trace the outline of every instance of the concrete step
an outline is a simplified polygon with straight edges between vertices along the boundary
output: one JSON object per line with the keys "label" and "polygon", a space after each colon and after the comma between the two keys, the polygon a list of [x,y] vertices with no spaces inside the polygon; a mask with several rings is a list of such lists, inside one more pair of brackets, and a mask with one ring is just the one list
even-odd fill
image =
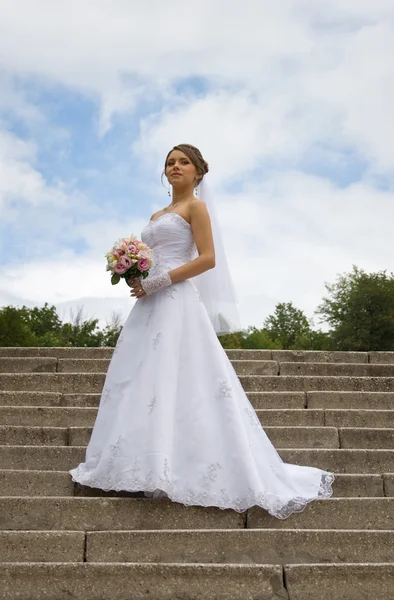
{"label": "concrete step", "polygon": [[[139,493],[106,491],[73,483],[71,478],[67,471],[12,470],[2,469],[0,473],[0,496],[92,496],[96,497],[113,496],[135,497]],[[394,496],[394,474],[337,474],[335,481],[335,497],[389,497]]]}
{"label": "concrete step", "polygon": [[[12,470],[4,469],[0,471],[0,496],[95,496],[115,496],[134,497],[139,493],[106,491],[73,483],[67,471]],[[394,473],[381,474],[336,474],[335,484],[335,497],[389,497],[394,496]]]}
{"label": "concrete step", "polygon": [[[324,409],[279,409],[257,409],[256,414],[264,427],[273,426],[288,426],[321,427],[325,426],[336,427],[382,428],[394,428],[394,410],[390,410]],[[0,406],[0,422],[4,425],[15,425],[53,427],[93,427],[98,411],[96,407],[81,407],[69,406],[65,407],[53,406],[7,406]]]}
{"label": "concrete step", "polygon": [[[22,357],[0,357],[0,373],[25,373],[44,372],[83,373],[87,372],[92,373],[106,373],[110,363],[110,359],[81,359],[77,358],[73,359],[64,359],[37,357],[32,358]],[[279,375],[279,365],[276,361],[268,360],[233,360],[232,363],[235,370],[239,375]]]}
{"label": "concrete step", "polygon": [[[265,391],[259,392],[247,391],[247,396],[256,409],[275,409],[282,408],[295,409],[312,408],[317,409],[326,408],[339,409],[394,410],[394,392],[348,391]],[[0,406],[36,406],[85,407],[97,407],[100,399],[100,393],[69,393],[37,391],[0,391]]]}
{"label": "concrete step", "polygon": [[96,419],[98,409],[95,407],[63,407],[41,406],[0,406],[0,423],[7,426],[14,425],[52,427],[92,427]]}
{"label": "concrete step", "polygon": [[78,600],[130,600],[130,590],[133,590],[132,600],[174,600],[178,598],[184,600],[305,600],[339,600],[337,590],[341,590],[341,600],[389,600],[394,586],[394,563],[373,564],[369,563],[359,564],[349,563],[286,565],[247,565],[144,563],[140,564],[132,563],[6,563],[0,566],[0,586],[3,591],[2,600],[41,600],[46,597],[52,600],[64,600],[69,597]]}
{"label": "concrete step", "polygon": [[100,400],[100,393],[70,394],[63,394],[59,392],[31,391],[0,391],[0,408],[7,406],[37,407],[36,406],[42,407],[46,406],[51,407],[97,407]]}
{"label": "concrete step", "polygon": [[[267,565],[149,564],[61,563],[7,563],[0,566],[0,586],[2,590],[2,600],[65,600],[71,598],[75,600],[227,600],[275,600],[288,598],[283,581],[283,570],[281,566]],[[373,600],[381,600],[380,596]]]}
{"label": "concrete step", "polygon": [[[274,445],[283,448],[324,448],[367,449],[394,449],[394,429],[384,428],[354,428],[350,427],[338,428],[326,426],[322,427],[282,426],[265,426],[265,431]],[[0,427],[0,445],[26,445],[33,446],[37,445],[50,446],[87,446],[91,437],[92,427],[50,427],[5,425]]]}
{"label": "concrete step", "polygon": [[[0,469],[0,496],[73,496],[76,492],[76,487],[67,471],[42,471],[38,470],[34,471]],[[378,480],[376,475],[376,480],[365,480],[360,481],[360,485],[368,492],[364,495],[373,495],[373,490],[378,495],[385,495],[379,493],[383,487],[383,479]]]}
{"label": "concrete step", "polygon": [[[232,359],[232,363],[235,370],[239,375],[278,375],[297,376],[301,375],[312,376],[337,376],[368,377],[372,376],[379,377],[394,377],[394,364],[382,365],[383,364],[321,363],[280,362],[269,360],[236,360]],[[105,373],[108,369],[110,361],[107,359],[59,359],[57,367],[58,372],[77,373],[75,372]],[[29,372],[29,368],[24,369],[23,363],[19,372]],[[0,365],[2,360],[22,360],[26,361],[34,359],[0,359]],[[35,359],[45,361],[46,359]],[[2,372],[7,372],[4,368]]]}
{"label": "concrete step", "polygon": [[341,449],[342,448],[389,449],[394,449],[394,429],[384,428],[349,428],[338,428]]}
{"label": "concrete step", "polygon": [[[275,360],[281,362],[329,362],[344,363],[348,362],[353,363],[378,363],[387,364],[394,363],[394,352],[362,352],[287,350],[251,349],[227,349],[226,352],[229,358],[236,360]],[[114,348],[59,347],[30,347],[15,348],[11,347],[0,347],[0,357],[45,357],[68,358],[111,358]]]}
{"label": "concrete step", "polygon": [[[111,358],[114,348],[110,347],[0,347],[0,357],[43,357],[66,358]],[[271,359],[271,355],[269,352],[267,359]]]}
{"label": "concrete step", "polygon": [[[332,376],[288,376],[282,375],[277,377],[265,376],[241,376],[240,379],[243,388],[248,391],[338,391],[342,392],[347,391],[386,392],[390,392],[394,391],[394,377],[354,377]],[[50,375],[41,374],[41,377],[50,377]]]}
{"label": "concrete step", "polygon": [[[394,377],[371,377],[313,376],[267,376],[252,375],[239,377],[242,387],[249,392],[290,391],[343,391],[394,392]],[[41,391],[67,393],[99,393],[102,389],[105,377],[104,373],[20,373],[8,374],[1,373],[0,378],[0,389],[7,391]]]}
{"label": "concrete step", "polygon": [[[268,529],[216,530],[179,530],[91,532],[86,535],[86,562],[146,562],[157,563],[161,562],[190,563],[271,564],[275,565],[334,562],[362,563],[367,562],[372,563],[387,562],[393,559],[394,551],[394,531],[367,531]],[[20,532],[11,532],[17,536]]]}
{"label": "concrete step", "polygon": [[[272,350],[271,353],[270,359],[280,362],[303,362],[340,363],[368,363],[373,361],[369,359],[371,353],[366,352],[330,351],[297,350],[296,350]],[[387,364],[389,364],[391,360],[387,360]],[[394,351],[393,353],[393,362],[394,360]]]}
{"label": "concrete step", "polygon": [[[280,376],[330,376],[371,377],[394,377],[394,364],[378,364],[326,363],[311,363],[284,362],[278,363],[280,366]],[[245,370],[242,374],[248,374]]]}
{"label": "concrete step", "polygon": [[[7,425],[0,427],[0,445],[79,446],[87,446],[91,437],[92,427],[39,427]],[[266,427],[265,431],[274,445],[284,448],[339,448],[339,434],[337,428],[327,427]],[[362,449],[363,440],[362,436],[346,437],[344,433],[344,438],[349,447],[355,447],[348,444],[354,443],[357,438]],[[386,430],[393,433],[384,437],[387,448],[392,447],[394,430]],[[372,445],[374,439],[371,433],[368,439],[368,447],[377,447]],[[372,430],[379,432],[380,430]]]}
{"label": "concrete step", "polygon": [[53,373],[57,372],[58,364],[58,359],[55,357],[49,357],[45,358],[39,357],[20,357],[16,358],[6,357],[0,357],[0,373],[38,372],[44,372]]}
{"label": "concrete step", "polygon": [[230,510],[223,510],[213,507],[206,508],[199,506],[186,507],[182,504],[160,499],[109,497],[0,497],[0,530],[54,530],[81,531],[145,529],[209,529],[213,528],[226,529],[245,529],[246,514]]}
{"label": "concrete step", "polygon": [[5,562],[55,562],[74,563],[83,562],[86,538],[85,531],[0,531],[0,563]]}
{"label": "concrete step", "polygon": [[390,530],[394,529],[394,498],[387,497],[385,498],[333,498],[311,502],[303,512],[293,514],[290,519],[281,520],[277,519],[278,523],[273,523],[272,518],[264,509],[255,506],[248,510],[247,527],[252,529],[257,528],[270,528],[321,529],[331,529]]}
{"label": "concrete step", "polygon": [[[278,375],[287,376],[339,376],[362,377],[394,377],[394,364],[343,363],[309,362],[280,362],[273,360],[245,360],[244,359],[231,359],[234,368],[238,375],[259,375],[274,376]],[[37,372],[88,373],[106,373],[110,362],[109,358],[66,358],[46,357],[0,357],[0,373],[32,373]]]}
{"label": "concrete step", "polygon": [[64,600],[68,597],[77,600],[130,600],[130,589],[134,590],[132,600],[174,600],[178,598],[184,600],[261,600],[339,600],[337,589],[341,589],[341,600],[389,600],[394,583],[394,563],[372,564],[335,564],[273,565],[174,564],[124,563],[111,564],[99,563],[6,563],[0,566],[0,585],[3,592],[2,600],[40,600],[45,597],[51,600]]}
{"label": "concrete step", "polygon": [[387,562],[392,559],[394,550],[394,531],[283,529],[246,529],[168,530],[102,531],[98,532],[68,531],[0,531],[0,562],[61,562],[114,563],[167,563],[266,564],[277,565],[332,562],[371,563]]}
{"label": "concrete step", "polygon": [[[387,449],[288,449],[276,448],[284,461],[290,463],[317,467],[337,473],[379,474],[392,472],[394,463],[394,450]],[[50,446],[2,445],[0,449],[0,464],[2,469],[33,470],[46,470],[65,471],[76,467],[80,462],[84,461],[86,448],[82,446]]]}
{"label": "concrete step", "polygon": [[98,531],[140,529],[219,529],[236,528],[245,529],[247,519],[247,528],[300,529],[344,529],[389,530],[394,528],[394,497],[378,498],[335,498],[313,501],[303,512],[291,514],[291,518],[282,520],[269,515],[267,511],[258,507],[252,507],[247,512],[239,513],[231,509],[224,510],[214,507],[188,506],[165,499],[158,499],[114,497],[39,497],[0,497],[0,530],[39,530]]}
{"label": "concrete step", "polygon": [[[58,372],[65,373],[106,373],[108,369],[110,361],[107,359],[59,359],[57,368]],[[271,360],[231,360],[233,367],[238,375],[271,375],[275,376],[279,375],[279,363]],[[394,365],[386,365],[391,370],[388,374],[394,374]],[[375,365],[379,368],[381,365]]]}
{"label": "concrete step", "polygon": [[287,600],[390,600],[394,586],[394,562],[377,564],[364,563],[359,565],[338,563],[302,565],[289,565],[285,567],[284,579],[286,583]]}
{"label": "concrete step", "polygon": [[[351,409],[382,410],[394,410],[394,392],[364,391],[360,391],[306,391],[306,405],[309,409],[314,408]],[[282,392],[276,392],[279,394]]]}

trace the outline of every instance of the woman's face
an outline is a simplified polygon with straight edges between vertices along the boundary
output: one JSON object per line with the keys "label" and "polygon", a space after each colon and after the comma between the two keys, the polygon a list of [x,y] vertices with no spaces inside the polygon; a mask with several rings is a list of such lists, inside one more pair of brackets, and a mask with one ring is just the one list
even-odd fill
{"label": "woman's face", "polygon": [[168,157],[165,172],[166,177],[171,185],[183,187],[189,186],[194,187],[197,177],[197,171],[195,166],[187,156],[187,155],[178,150],[173,150]]}

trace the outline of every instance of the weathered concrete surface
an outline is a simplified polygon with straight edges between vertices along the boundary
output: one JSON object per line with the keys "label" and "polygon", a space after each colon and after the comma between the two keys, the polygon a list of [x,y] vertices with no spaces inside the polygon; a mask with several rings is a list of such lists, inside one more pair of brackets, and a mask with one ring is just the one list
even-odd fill
{"label": "weathered concrete surface", "polygon": [[394,552],[394,531],[362,531],[310,530],[275,530],[270,529],[217,530],[178,531],[174,530],[89,532],[87,536],[86,556],[88,562],[112,562],[196,563],[269,564],[276,565],[335,562],[345,561],[349,563],[386,562],[392,559]]}
{"label": "weathered concrete surface", "polygon": [[57,369],[57,359],[54,357],[43,358],[37,357],[11,358],[7,357],[0,357],[0,373],[36,372],[50,372],[55,373]]}
{"label": "weathered concrete surface", "polygon": [[311,390],[306,392],[306,405],[308,408],[355,409],[380,410],[390,410],[394,409],[394,392],[364,391],[313,391]]}
{"label": "weathered concrete surface", "polygon": [[[391,472],[394,464],[394,450],[389,449],[383,450],[371,449],[367,450],[357,449],[286,449],[276,448],[285,462],[316,467],[338,473],[378,474]],[[5,469],[25,469],[62,471],[74,468],[85,458],[85,446],[16,446],[8,445],[0,447],[0,466]]]}
{"label": "weathered concrete surface", "polygon": [[331,529],[390,530],[394,528],[394,498],[333,498],[311,502],[302,513],[293,513],[290,519],[281,520],[277,519],[274,523],[266,511],[258,507],[252,507],[248,512],[248,528],[285,528]]}
{"label": "weathered concrete surface", "polygon": [[390,449],[394,449],[394,429],[386,428],[348,428],[339,428],[340,447],[343,448]]}
{"label": "weathered concrete surface", "polygon": [[332,363],[308,363],[282,362],[280,365],[280,375],[287,376],[293,375],[294,376],[339,376],[362,377],[394,377],[394,364],[372,364]]}
{"label": "weathered concrete surface", "polygon": [[96,497],[49,498],[43,497],[21,498],[3,497],[0,500],[0,530],[51,530],[86,531],[132,529],[171,529],[244,528],[245,524],[246,514],[214,507],[205,508],[196,506],[190,507],[164,499],[156,500],[133,498],[102,498]]}
{"label": "weathered concrete surface", "polygon": [[72,563],[84,561],[85,534],[83,531],[74,532],[37,531],[0,531],[0,562],[55,562]]}
{"label": "weathered concrete surface", "polygon": [[74,484],[70,476],[67,471],[50,471],[30,470],[32,471],[2,469],[0,472],[0,496],[74,496]]}
{"label": "weathered concrete surface", "polygon": [[[353,377],[331,376],[268,376],[253,375],[238,377],[244,389],[250,391],[365,391],[394,392],[394,377]],[[103,386],[105,377],[104,373],[18,373],[14,374],[0,374],[0,388],[6,391],[41,391],[67,393],[99,393]]]}
{"label": "weathered concrete surface", "polygon": [[[96,496],[120,496],[131,497],[133,493],[111,491],[106,493],[102,490],[74,484],[67,471],[44,471],[37,470],[33,471],[4,469],[0,471],[0,496]],[[375,497],[394,496],[394,475],[366,474],[336,474],[335,487],[335,497]],[[387,486],[384,492],[384,482]]]}
{"label": "weathered concrete surface", "polygon": [[387,564],[344,564],[290,565],[285,567],[285,579],[289,600],[391,600],[393,596],[394,582],[394,564],[391,562]]}
{"label": "weathered concrete surface", "polygon": [[[338,428],[322,427],[279,427],[267,426],[265,430],[269,438],[275,446],[283,448],[339,448]],[[72,427],[69,430],[68,446],[83,446],[88,444],[92,433],[92,428]],[[30,433],[29,428],[24,428],[24,432],[20,432],[19,438],[13,435],[13,430],[10,433],[11,444],[13,439],[26,439],[24,443],[32,445],[36,438],[34,429]],[[2,438],[2,432],[0,426],[0,441]],[[63,434],[67,439],[67,431]],[[55,439],[55,434],[52,435],[53,439]]]}
{"label": "weathered concrete surface", "polygon": [[47,598],[51,600],[148,600],[242,600],[290,600],[283,584],[283,571],[280,566],[266,565],[226,565],[124,564],[70,564],[54,563],[50,564],[0,565],[0,589],[2,589],[2,600],[27,600]]}

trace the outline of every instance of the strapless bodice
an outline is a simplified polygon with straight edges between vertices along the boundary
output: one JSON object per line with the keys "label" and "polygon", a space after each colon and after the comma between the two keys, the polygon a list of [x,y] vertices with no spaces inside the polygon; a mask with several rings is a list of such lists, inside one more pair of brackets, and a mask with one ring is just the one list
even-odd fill
{"label": "strapless bodice", "polygon": [[191,225],[182,217],[178,214],[173,212],[164,214],[154,220],[149,222],[143,230],[141,236],[141,240],[151,248],[153,253],[153,264],[148,276],[153,276],[166,270],[170,270],[180,266],[192,260],[196,252],[196,248],[192,232]]}

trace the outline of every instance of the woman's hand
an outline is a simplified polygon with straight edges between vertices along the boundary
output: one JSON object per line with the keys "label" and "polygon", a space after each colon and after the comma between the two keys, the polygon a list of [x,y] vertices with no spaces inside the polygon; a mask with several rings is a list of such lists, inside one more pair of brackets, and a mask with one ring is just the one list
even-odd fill
{"label": "woman's hand", "polygon": [[142,289],[141,282],[139,278],[128,278],[127,283],[131,289],[130,296],[134,297],[139,298],[146,296],[146,292]]}

